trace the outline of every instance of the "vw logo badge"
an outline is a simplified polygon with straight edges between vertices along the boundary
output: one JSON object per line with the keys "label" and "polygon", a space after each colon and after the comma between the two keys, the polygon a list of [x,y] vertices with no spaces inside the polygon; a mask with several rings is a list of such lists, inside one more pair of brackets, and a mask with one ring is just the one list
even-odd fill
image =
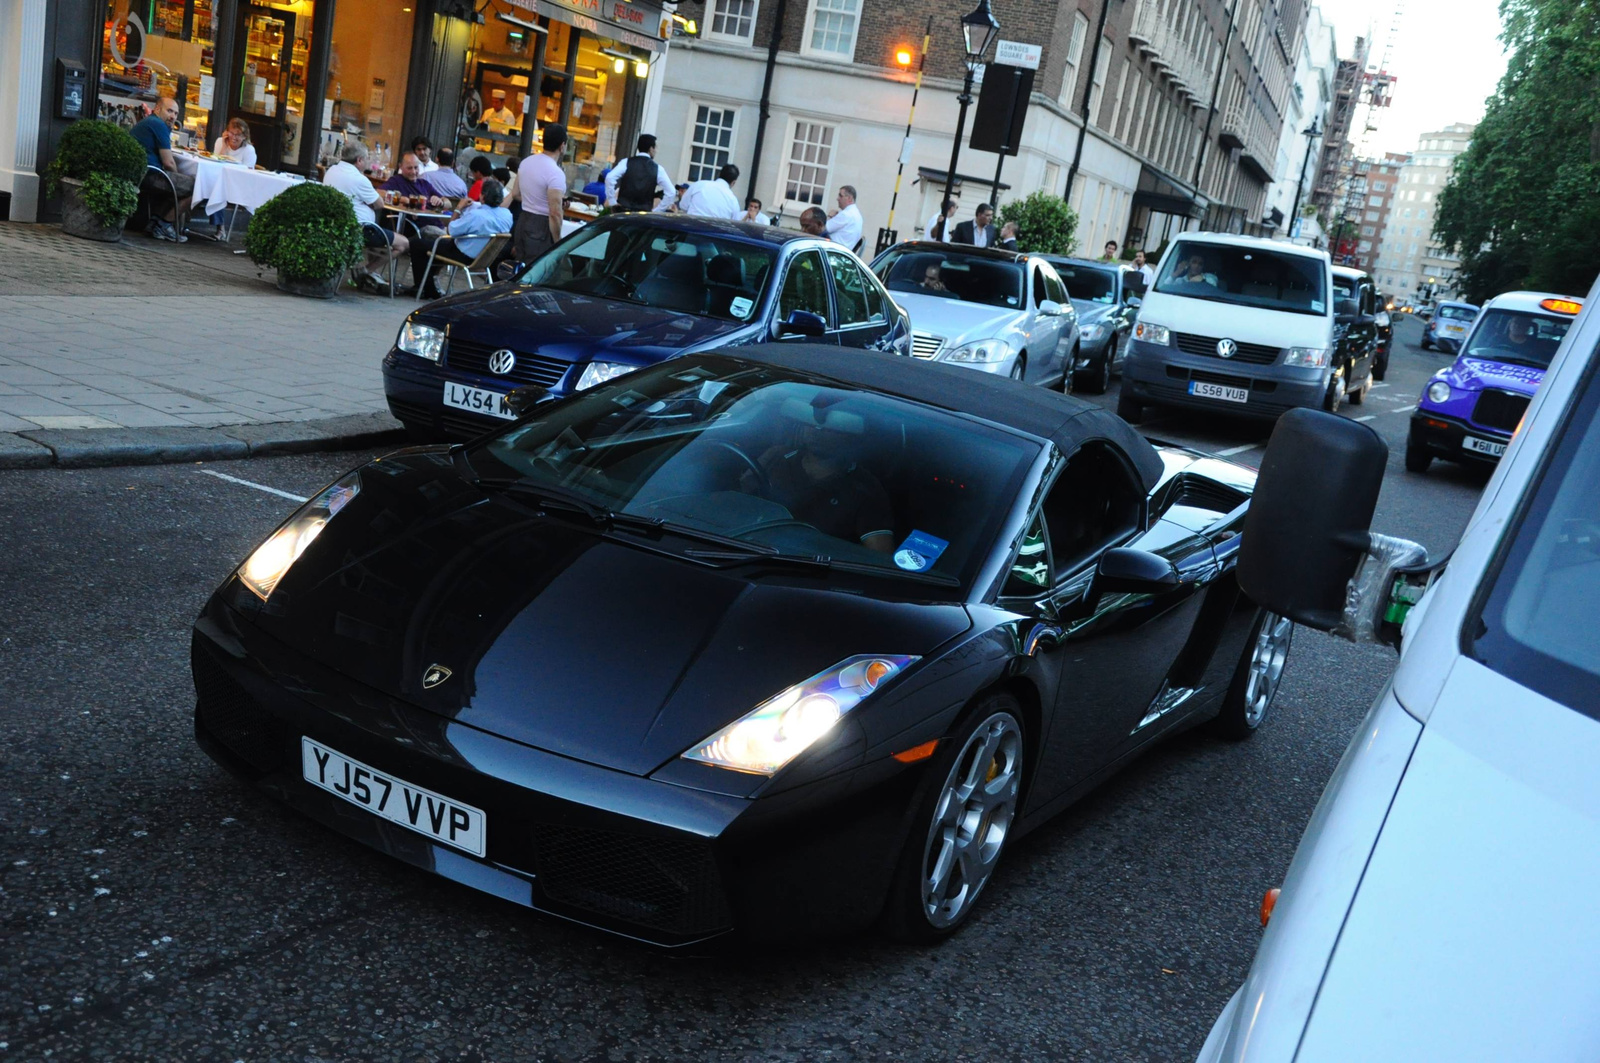
{"label": "vw logo badge", "polygon": [[489,370],[498,375],[505,375],[511,372],[516,363],[516,357],[513,351],[506,349],[501,349],[495,351],[490,357],[488,364]]}
{"label": "vw logo badge", "polygon": [[1224,338],[1219,341],[1216,346],[1216,352],[1218,356],[1225,359],[1233,357],[1237,352],[1237,344],[1232,339]]}

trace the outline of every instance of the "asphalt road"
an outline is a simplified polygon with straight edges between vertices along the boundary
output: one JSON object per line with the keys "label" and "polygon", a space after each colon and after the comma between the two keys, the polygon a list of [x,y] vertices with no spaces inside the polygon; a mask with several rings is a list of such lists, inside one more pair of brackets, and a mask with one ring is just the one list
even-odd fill
{"label": "asphalt road", "polygon": [[[1239,746],[1193,733],[1170,742],[1011,850],[971,925],[939,948],[901,948],[870,937],[752,955],[660,953],[545,918],[400,865],[292,814],[227,776],[193,744],[186,632],[205,596],[294,503],[215,473],[306,496],[364,456],[346,453],[208,465],[0,473],[0,668],[0,839],[0,1058],[216,1060],[1180,1060],[1191,1058],[1252,959],[1261,893],[1280,880],[1315,801],[1356,725],[1394,667],[1394,653],[1299,632],[1272,720]],[[1443,356],[1417,350],[1418,322],[1403,322],[1387,386],[1346,414],[1369,418],[1393,448],[1376,527],[1444,550],[1455,543],[1486,478],[1439,462],[1427,477],[1403,472],[1405,409]],[[1151,421],[1148,432],[1258,461],[1266,429],[1182,416]]]}

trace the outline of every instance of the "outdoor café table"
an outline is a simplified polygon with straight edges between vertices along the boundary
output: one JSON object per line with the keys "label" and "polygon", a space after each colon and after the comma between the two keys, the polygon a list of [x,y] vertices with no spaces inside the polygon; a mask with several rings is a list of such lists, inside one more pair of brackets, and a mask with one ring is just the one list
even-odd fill
{"label": "outdoor caf\u00e9 table", "polygon": [[380,204],[383,210],[397,216],[396,228],[398,232],[399,224],[406,224],[420,237],[422,227],[427,224],[436,224],[443,229],[455,215],[451,211],[434,208],[421,208],[403,207],[386,204]]}
{"label": "outdoor caf\u00e9 table", "polygon": [[184,152],[174,152],[179,172],[192,176],[195,180],[193,202],[199,210],[213,215],[230,207],[241,208],[253,212],[275,196],[304,179],[297,177],[204,158]]}

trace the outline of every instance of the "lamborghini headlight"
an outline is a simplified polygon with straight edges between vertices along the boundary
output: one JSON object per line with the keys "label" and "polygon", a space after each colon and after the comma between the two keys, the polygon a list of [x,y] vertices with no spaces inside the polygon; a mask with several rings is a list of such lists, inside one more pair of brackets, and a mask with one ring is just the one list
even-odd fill
{"label": "lamborghini headlight", "polygon": [[774,696],[682,756],[737,771],[771,775],[826,734],[850,711],[880,686],[920,658],[912,655],[856,655]]}
{"label": "lamborghini headlight", "polygon": [[353,472],[333,484],[312,499],[256,549],[240,567],[237,574],[244,585],[264,602],[294,563],[316,538],[327,524],[360,491],[359,472]]}

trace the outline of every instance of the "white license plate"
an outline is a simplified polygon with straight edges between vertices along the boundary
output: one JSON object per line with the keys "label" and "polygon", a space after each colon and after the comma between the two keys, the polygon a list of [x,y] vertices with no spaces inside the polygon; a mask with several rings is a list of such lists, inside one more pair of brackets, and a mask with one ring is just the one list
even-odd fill
{"label": "white license plate", "polygon": [[1244,403],[1248,402],[1248,388],[1233,387],[1206,382],[1191,381],[1189,388],[1189,393],[1196,396],[1223,400],[1233,402]]}
{"label": "white license plate", "polygon": [[1506,444],[1471,436],[1464,436],[1462,443],[1462,448],[1497,457],[1503,456],[1506,449]]}
{"label": "white license plate", "polygon": [[398,779],[345,756],[302,736],[303,777],[306,781],[387,820],[479,857],[485,856],[486,816],[481,810]]}
{"label": "white license plate", "polygon": [[503,394],[448,381],[444,385],[443,401],[445,405],[477,413],[509,420],[513,420],[517,417],[510,409]]}

